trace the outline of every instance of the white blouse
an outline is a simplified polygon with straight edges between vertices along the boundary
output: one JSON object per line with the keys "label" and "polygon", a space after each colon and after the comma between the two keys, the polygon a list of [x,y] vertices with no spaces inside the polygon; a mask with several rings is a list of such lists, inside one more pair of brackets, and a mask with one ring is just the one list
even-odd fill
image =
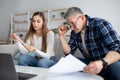
{"label": "white blouse", "polygon": [[[35,35],[33,36],[33,40],[29,38],[27,41],[27,44],[31,45],[32,42],[34,44],[32,45],[38,49],[35,51],[37,53],[35,55],[39,57],[45,58],[49,59],[50,57],[55,55],[54,48],[54,39],[55,41],[54,37],[54,33],[51,31],[50,30],[47,34],[47,44],[46,53],[41,51],[42,45],[42,37],[38,37]],[[28,52],[28,50],[23,46],[21,42],[17,42],[18,48],[22,54],[24,54]]]}

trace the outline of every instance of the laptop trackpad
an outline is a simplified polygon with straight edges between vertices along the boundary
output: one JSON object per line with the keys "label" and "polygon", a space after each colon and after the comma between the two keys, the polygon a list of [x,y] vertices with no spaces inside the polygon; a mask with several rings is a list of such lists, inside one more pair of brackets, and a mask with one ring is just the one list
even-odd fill
{"label": "laptop trackpad", "polygon": [[26,80],[34,77],[38,75],[34,74],[25,73],[17,72],[18,78],[18,80]]}

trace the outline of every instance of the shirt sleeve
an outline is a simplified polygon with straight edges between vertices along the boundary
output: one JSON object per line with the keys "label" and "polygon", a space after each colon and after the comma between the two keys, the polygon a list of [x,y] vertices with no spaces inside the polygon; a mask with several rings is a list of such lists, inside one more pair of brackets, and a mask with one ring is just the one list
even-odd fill
{"label": "shirt sleeve", "polygon": [[47,48],[46,53],[43,52],[38,49],[36,51],[36,56],[38,56],[49,59],[50,57],[55,55],[54,48],[54,39],[55,41],[54,37],[54,33],[51,31],[50,30],[47,34],[47,46],[46,50]]}
{"label": "shirt sleeve", "polygon": [[20,43],[22,42],[18,42],[15,44],[17,44],[19,51],[23,54],[29,51]]}
{"label": "shirt sleeve", "polygon": [[30,38],[29,38],[26,43],[24,43],[20,38],[20,41],[16,43],[20,52],[23,54],[27,53],[29,51],[24,47],[23,42],[24,44],[29,44],[30,46]]}
{"label": "shirt sleeve", "polygon": [[119,37],[117,33],[109,22],[105,21],[101,22],[100,30],[101,32],[100,31],[101,34],[100,35],[102,36],[104,44],[109,50],[118,52],[119,54],[120,52],[120,41]]}
{"label": "shirt sleeve", "polygon": [[77,44],[76,39],[77,38],[73,31],[72,30],[70,39],[68,43],[69,44],[71,49],[70,53],[73,54],[74,54],[77,48]]}

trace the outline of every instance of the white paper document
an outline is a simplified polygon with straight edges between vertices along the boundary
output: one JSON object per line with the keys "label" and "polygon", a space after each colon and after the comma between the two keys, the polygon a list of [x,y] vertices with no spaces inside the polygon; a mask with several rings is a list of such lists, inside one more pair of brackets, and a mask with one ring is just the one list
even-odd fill
{"label": "white paper document", "polygon": [[87,73],[79,72],[74,72],[76,73],[72,73],[61,75],[53,75],[47,76],[49,77],[45,80],[103,80],[103,78],[97,75],[92,75]]}
{"label": "white paper document", "polygon": [[65,74],[72,73],[80,71],[83,71],[83,68],[87,65],[85,64],[75,57],[73,55],[69,54],[68,56],[64,57],[61,58],[56,64],[51,67],[50,67],[48,72],[50,73],[54,73]]}

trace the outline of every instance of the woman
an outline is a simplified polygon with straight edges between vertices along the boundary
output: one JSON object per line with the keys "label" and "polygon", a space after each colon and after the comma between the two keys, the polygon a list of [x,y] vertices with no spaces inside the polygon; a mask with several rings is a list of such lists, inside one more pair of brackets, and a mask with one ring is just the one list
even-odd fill
{"label": "woman", "polygon": [[24,44],[15,33],[12,34],[12,38],[17,44],[20,51],[22,55],[19,57],[18,62],[19,65],[30,66],[34,66],[48,68],[56,63],[54,60],[55,59],[54,55],[55,57],[54,48],[54,33],[51,31],[47,29],[46,24],[45,17],[43,13],[41,12],[38,12],[34,13],[31,20],[31,24],[28,32],[25,37],[24,43],[25,42]]}

